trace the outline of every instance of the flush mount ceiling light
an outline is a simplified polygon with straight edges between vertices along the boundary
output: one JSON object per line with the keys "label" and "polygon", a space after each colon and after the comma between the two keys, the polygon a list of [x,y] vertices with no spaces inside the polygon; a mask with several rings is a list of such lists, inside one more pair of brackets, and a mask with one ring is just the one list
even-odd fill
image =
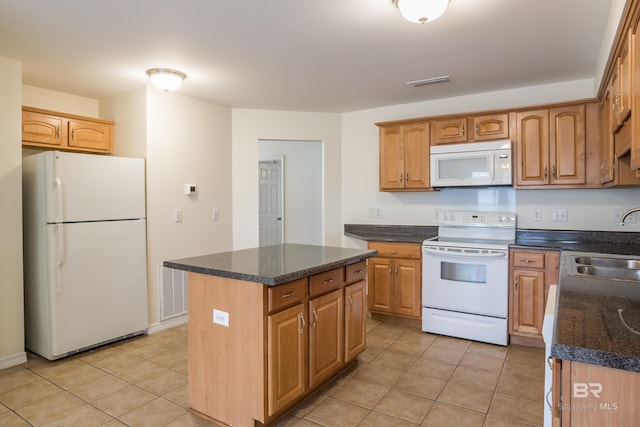
{"label": "flush mount ceiling light", "polygon": [[158,89],[166,92],[175,90],[179,88],[186,77],[186,74],[176,70],[164,68],[154,68],[146,71],[146,73],[149,77],[151,84]]}
{"label": "flush mount ceiling light", "polygon": [[449,82],[451,78],[447,75],[448,76],[443,76],[425,79],[413,81],[406,82],[407,85],[412,85],[415,87],[417,87],[429,85],[442,83]]}
{"label": "flush mount ceiling light", "polygon": [[404,18],[411,22],[418,23],[430,22],[441,16],[445,11],[450,0],[392,0],[395,6],[397,7]]}

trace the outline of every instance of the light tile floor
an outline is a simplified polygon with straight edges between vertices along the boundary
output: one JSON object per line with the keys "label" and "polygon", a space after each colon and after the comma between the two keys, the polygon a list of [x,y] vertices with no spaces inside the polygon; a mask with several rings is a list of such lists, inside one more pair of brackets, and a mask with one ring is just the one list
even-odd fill
{"label": "light tile floor", "polygon": [[[513,345],[503,347],[424,333],[415,328],[368,320],[367,348],[355,366],[294,408],[277,423],[278,427],[340,426],[390,426],[538,426],[542,424],[543,402],[544,350]],[[187,325],[150,335],[134,338],[53,362],[30,354],[28,363],[0,371],[0,426],[86,427],[95,426],[169,426],[174,427],[217,426],[187,411]]]}

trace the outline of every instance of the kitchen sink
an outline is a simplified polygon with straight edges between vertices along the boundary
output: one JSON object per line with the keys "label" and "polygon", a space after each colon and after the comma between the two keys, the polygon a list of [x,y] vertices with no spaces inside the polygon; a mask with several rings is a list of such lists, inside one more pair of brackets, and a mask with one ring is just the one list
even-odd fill
{"label": "kitchen sink", "polygon": [[578,273],[602,278],[624,280],[640,281],[640,270],[637,269],[619,268],[601,267],[590,265],[579,265],[576,269]]}
{"label": "kitchen sink", "polygon": [[603,257],[598,257],[583,256],[575,258],[575,263],[578,264],[587,265],[597,267],[605,267],[610,268],[621,269],[640,270],[640,260],[636,259],[615,258]]}
{"label": "kitchen sink", "polygon": [[590,277],[601,279],[640,282],[640,257],[594,253],[583,253],[575,252],[573,253],[567,253],[567,258],[564,262],[564,272],[574,276]]}

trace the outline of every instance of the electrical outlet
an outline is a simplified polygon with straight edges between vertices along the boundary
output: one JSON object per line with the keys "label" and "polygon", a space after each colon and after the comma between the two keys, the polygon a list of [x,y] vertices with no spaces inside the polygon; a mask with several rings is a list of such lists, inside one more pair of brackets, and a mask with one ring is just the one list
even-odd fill
{"label": "electrical outlet", "polygon": [[532,221],[541,221],[541,209],[537,208],[532,210]]}
{"label": "electrical outlet", "polygon": [[620,219],[622,215],[623,211],[622,207],[614,207],[612,213],[612,221],[618,223],[620,222]]}
{"label": "electrical outlet", "polygon": [[213,309],[213,323],[216,324],[227,327],[229,327],[229,314],[228,312],[220,311],[222,310]]}
{"label": "electrical outlet", "polygon": [[369,208],[368,211],[368,217],[371,218],[381,218],[382,216],[382,209],[378,207],[374,208]]}
{"label": "electrical outlet", "polygon": [[559,209],[553,209],[552,212],[552,221],[557,222],[567,222],[568,220],[568,212],[566,208],[561,208]]}

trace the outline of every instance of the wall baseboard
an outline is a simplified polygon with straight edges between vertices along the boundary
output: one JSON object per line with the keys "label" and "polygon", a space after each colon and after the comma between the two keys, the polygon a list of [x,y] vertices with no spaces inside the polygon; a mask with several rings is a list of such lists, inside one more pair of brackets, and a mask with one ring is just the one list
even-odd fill
{"label": "wall baseboard", "polygon": [[13,355],[0,358],[0,370],[8,368],[19,365],[23,363],[27,362],[27,357],[26,352],[23,352]]}
{"label": "wall baseboard", "polygon": [[168,329],[188,323],[188,313],[180,316],[175,317],[159,322],[157,322],[149,326],[148,330],[148,334],[152,334]]}

